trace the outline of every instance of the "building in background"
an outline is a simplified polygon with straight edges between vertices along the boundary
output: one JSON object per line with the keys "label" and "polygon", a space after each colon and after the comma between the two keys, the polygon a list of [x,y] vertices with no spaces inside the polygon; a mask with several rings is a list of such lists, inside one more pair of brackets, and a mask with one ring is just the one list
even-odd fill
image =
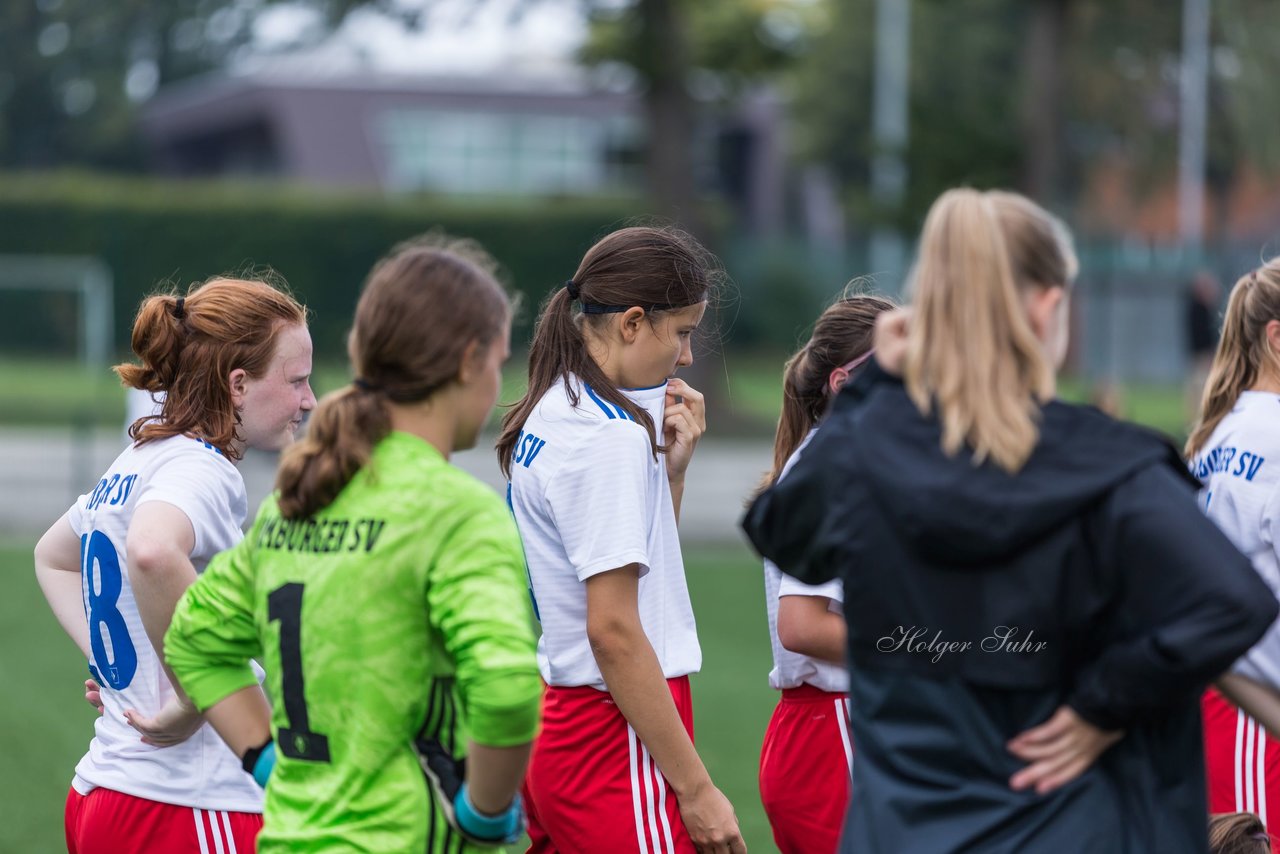
{"label": "building in background", "polygon": [[[466,77],[388,75],[374,72],[312,73],[278,71],[196,78],[160,92],[142,111],[142,128],[160,173],[190,177],[273,177],[317,185],[465,197],[581,197],[642,192],[644,128],[638,96],[590,87],[581,74],[534,77],[496,74]],[[781,102],[765,92],[746,97],[735,108],[702,110],[697,157],[700,184],[732,205],[749,232],[776,233],[782,222],[785,159]]]}

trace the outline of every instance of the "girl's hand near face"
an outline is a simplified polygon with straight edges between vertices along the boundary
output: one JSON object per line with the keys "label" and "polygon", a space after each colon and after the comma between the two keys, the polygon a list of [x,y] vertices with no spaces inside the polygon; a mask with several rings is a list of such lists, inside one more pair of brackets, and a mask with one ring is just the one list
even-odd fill
{"label": "girl's hand near face", "polygon": [[683,483],[685,474],[697,444],[706,429],[704,396],[681,379],[671,378],[667,384],[665,411],[662,429],[662,443],[668,447],[665,455],[668,479],[673,486]]}

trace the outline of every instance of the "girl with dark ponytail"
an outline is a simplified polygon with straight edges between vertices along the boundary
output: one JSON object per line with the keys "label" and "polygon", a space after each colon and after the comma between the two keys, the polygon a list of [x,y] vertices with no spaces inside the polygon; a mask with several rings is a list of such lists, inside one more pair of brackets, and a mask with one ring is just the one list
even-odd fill
{"label": "girl with dark ponytail", "polygon": [[[769,675],[770,686],[783,693],[764,737],[759,774],[761,797],[781,854],[834,854],[841,824],[849,799],[852,747],[848,734],[848,676],[844,666],[845,629],[841,581],[809,586],[785,575],[769,560],[764,561],[766,603],[774,665]],[[762,486],[771,486],[783,476],[812,437],[838,392],[871,356],[876,317],[895,308],[894,303],[880,297],[856,294],[839,299],[820,315],[809,341],[786,362],[782,407],[775,438],[773,467]]]}
{"label": "girl with dark ponytail", "polygon": [[690,237],[677,230],[640,227],[610,233],[589,250],[571,279],[548,298],[537,324],[529,356],[529,391],[505,416],[497,456],[509,480],[508,495],[525,547],[531,594],[540,619],[539,664],[545,683],[544,726],[532,758],[527,787],[532,851],[684,852],[745,850],[732,807],[711,780],[693,745],[689,674],[700,670],[701,658],[676,530],[687,466],[706,425],[702,395],[672,373],[693,363],[690,343],[720,276],[713,258]]}
{"label": "girl with dark ponytail", "polygon": [[[518,792],[538,722],[540,690],[520,542],[510,513],[496,493],[448,462],[453,453],[473,446],[498,397],[512,311],[489,258],[474,244],[433,240],[403,245],[374,267],[360,296],[348,345],[355,380],[320,402],[305,438],[288,450],[279,468],[277,495],[266,500],[245,543],[219,557],[179,604],[165,645],[176,675],[253,776],[269,788],[259,851],[341,850],[454,852],[517,840],[524,825]],[[250,657],[263,657],[271,710],[242,702]]]}
{"label": "girl with dark ponytail", "polygon": [[[162,666],[162,643],[179,596],[216,553],[240,542],[247,506],[245,483],[236,465],[248,448],[277,452],[288,444],[315,401],[309,385],[312,351],[304,308],[285,292],[264,281],[216,278],[182,292],[158,293],[142,301],[133,327],[132,345],[139,362],[115,367],[125,386],[165,397],[160,412],[135,421],[128,432],[133,441],[102,476],[43,537],[35,550],[36,576],[59,622],[88,658],[92,680],[86,682],[86,698],[102,712],[89,750],[77,767],[66,805],[66,832],[69,851],[100,851],[106,839],[118,850],[159,850],[193,854],[213,846],[250,852],[262,821],[262,794]],[[246,702],[267,703],[252,674],[245,686]]]}

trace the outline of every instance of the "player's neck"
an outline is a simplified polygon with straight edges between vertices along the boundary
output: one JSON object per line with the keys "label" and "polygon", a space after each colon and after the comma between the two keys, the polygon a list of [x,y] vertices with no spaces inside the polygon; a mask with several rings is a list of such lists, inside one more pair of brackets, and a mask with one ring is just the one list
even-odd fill
{"label": "player's neck", "polygon": [[1268,364],[1263,365],[1255,382],[1250,385],[1248,390],[1280,394],[1280,372],[1278,372]]}
{"label": "player's neck", "polygon": [[586,339],[586,345],[588,358],[595,362],[611,385],[616,388],[628,387],[625,379],[621,355],[623,347],[620,341],[616,340],[611,341],[602,336],[587,334]]}
{"label": "player's neck", "polygon": [[390,425],[392,430],[406,433],[419,437],[437,449],[446,460],[450,458],[453,448],[453,443],[457,428],[453,414],[444,406],[431,406],[426,402],[417,404],[403,405],[389,404]]}

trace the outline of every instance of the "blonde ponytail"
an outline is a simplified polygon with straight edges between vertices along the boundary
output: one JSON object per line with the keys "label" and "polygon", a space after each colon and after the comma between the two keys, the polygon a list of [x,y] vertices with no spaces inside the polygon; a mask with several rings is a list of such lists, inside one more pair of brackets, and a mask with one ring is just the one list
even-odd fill
{"label": "blonde ponytail", "polygon": [[1039,407],[1053,395],[1054,369],[1029,321],[1020,295],[1028,287],[1066,286],[1075,274],[1075,259],[1067,231],[1056,219],[1024,197],[1010,193],[958,189],[947,192],[932,206],[923,230],[915,275],[915,300],[904,373],[908,393],[922,414],[936,410],[942,429],[942,449],[951,456],[967,446],[976,464],[988,460],[1010,473],[1019,471],[1031,454],[1038,439]]}

